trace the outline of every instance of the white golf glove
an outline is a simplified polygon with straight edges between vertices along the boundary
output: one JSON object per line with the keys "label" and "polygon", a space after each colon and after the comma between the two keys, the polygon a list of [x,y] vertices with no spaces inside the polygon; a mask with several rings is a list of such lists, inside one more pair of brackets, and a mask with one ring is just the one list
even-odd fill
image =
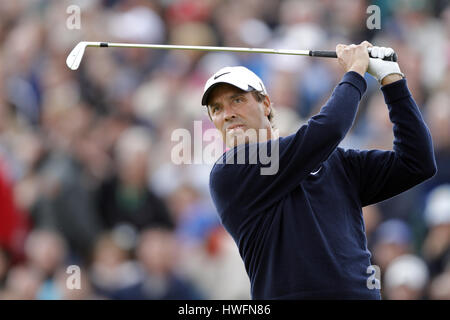
{"label": "white golf glove", "polygon": [[392,48],[382,47],[378,47],[374,46],[368,48],[371,56],[376,58],[370,58],[367,72],[377,79],[380,85],[383,78],[391,74],[399,74],[403,77],[405,76],[400,70],[399,66],[397,62],[387,61],[381,60],[385,57],[388,57],[394,54],[394,50]]}

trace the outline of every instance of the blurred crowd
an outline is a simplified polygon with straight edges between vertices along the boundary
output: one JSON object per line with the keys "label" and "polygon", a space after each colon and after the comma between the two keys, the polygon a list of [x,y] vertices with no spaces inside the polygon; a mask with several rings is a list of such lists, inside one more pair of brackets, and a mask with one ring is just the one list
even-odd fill
{"label": "blurred crowd", "polygon": [[[435,177],[399,196],[363,209],[372,264],[380,266],[383,299],[450,299],[450,1],[276,0],[95,0],[20,0],[0,2],[0,299],[250,299],[250,285],[237,248],[221,225],[208,193],[210,163],[177,165],[171,160],[171,151],[176,143],[171,140],[173,129],[184,128],[192,132],[194,121],[202,121],[203,129],[213,128],[200,102],[204,81],[222,66],[243,65],[257,73],[264,81],[275,107],[275,123],[281,135],[291,134],[320,109],[343,74],[336,60],[272,55],[137,49],[87,49],[79,69],[71,72],[65,64],[65,58],[78,41],[96,41],[331,50],[339,43],[358,43],[364,40],[395,49],[410,89],[432,134],[438,169]],[[347,148],[391,150],[393,143],[392,127],[378,83],[367,74],[368,90],[361,102],[355,125],[340,146]],[[381,9],[381,29],[368,29],[366,8],[373,3]],[[80,266],[81,290],[67,287],[69,265]],[[76,5],[81,12],[79,29],[71,24],[70,5]]]}

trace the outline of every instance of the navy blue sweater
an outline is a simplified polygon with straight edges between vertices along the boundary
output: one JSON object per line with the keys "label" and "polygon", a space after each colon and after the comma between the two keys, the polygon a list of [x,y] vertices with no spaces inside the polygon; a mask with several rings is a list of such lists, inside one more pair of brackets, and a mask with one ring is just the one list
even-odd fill
{"label": "navy blue sweater", "polygon": [[[261,175],[261,164],[226,164],[224,158],[235,155],[239,147],[231,149],[222,156],[220,163],[215,164],[210,175],[210,192],[222,222],[237,244],[251,282],[252,299],[380,299],[379,289],[368,289],[367,282],[371,255],[367,248],[362,207],[390,198],[418,184],[434,175],[436,168],[431,137],[404,79],[382,87],[390,118],[394,125],[394,142],[393,151],[372,150],[368,151],[344,150],[338,146],[353,123],[359,102],[366,89],[366,81],[357,73],[348,71],[334,90],[330,98],[318,114],[314,116],[293,135],[279,138],[279,169],[275,175]],[[265,144],[275,145],[274,140],[258,144],[259,148]]]}

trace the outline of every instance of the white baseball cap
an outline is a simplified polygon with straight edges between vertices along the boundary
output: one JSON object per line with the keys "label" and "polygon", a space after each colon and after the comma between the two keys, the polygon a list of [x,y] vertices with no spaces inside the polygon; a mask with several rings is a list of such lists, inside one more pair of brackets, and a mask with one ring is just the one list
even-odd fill
{"label": "white baseball cap", "polygon": [[432,190],[428,196],[426,203],[425,212],[425,219],[429,226],[431,227],[443,224],[450,224],[450,184],[442,184]]}
{"label": "white baseball cap", "polygon": [[211,91],[217,84],[222,83],[226,83],[234,86],[244,91],[249,92],[255,89],[265,95],[267,95],[266,89],[261,79],[254,73],[250,70],[244,67],[240,66],[236,66],[234,67],[225,67],[221,69],[208,79],[204,87],[204,91],[202,99],[202,105],[207,105],[208,96]]}
{"label": "white baseball cap", "polygon": [[406,254],[397,257],[391,261],[387,267],[384,278],[386,283],[386,288],[392,288],[404,285],[415,290],[421,290],[427,284],[429,277],[429,272],[426,263],[420,258],[412,254]]}

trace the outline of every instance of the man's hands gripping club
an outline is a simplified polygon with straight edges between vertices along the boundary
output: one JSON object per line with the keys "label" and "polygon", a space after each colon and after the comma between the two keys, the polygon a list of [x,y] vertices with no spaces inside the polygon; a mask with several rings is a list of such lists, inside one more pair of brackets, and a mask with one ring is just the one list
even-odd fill
{"label": "man's hands gripping club", "polygon": [[[367,41],[365,41],[358,45],[353,44],[349,45],[338,44],[336,47],[336,51],[339,62],[345,71],[345,72],[354,71],[358,73],[362,76],[367,72],[377,79],[377,81],[383,85],[385,85],[402,79],[403,75],[397,62],[386,61],[382,60],[383,58],[394,54],[394,50],[392,48],[380,47],[375,47]],[[377,58],[369,58],[369,51],[372,56]]]}

